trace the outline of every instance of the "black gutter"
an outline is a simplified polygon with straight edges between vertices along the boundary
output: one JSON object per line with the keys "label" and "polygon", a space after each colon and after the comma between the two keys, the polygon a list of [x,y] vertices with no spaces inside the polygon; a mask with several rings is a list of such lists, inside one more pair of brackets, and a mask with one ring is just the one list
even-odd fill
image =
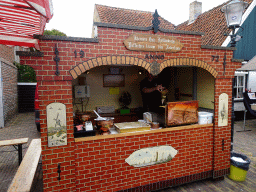
{"label": "black gutter", "polygon": [[90,38],[74,37],[61,36],[47,35],[34,35],[35,40],[36,39],[43,40],[50,40],[65,41],[80,42],[93,42],[97,43],[99,42],[97,38]]}

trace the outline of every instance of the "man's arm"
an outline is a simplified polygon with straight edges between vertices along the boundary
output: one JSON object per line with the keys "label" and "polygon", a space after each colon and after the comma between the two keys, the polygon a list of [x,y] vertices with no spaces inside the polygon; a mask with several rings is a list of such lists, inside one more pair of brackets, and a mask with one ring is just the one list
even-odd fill
{"label": "man's arm", "polygon": [[157,91],[161,92],[163,89],[162,85],[157,85],[159,86],[148,88],[146,88],[146,87],[142,89],[142,92],[145,93],[150,93],[157,90]]}

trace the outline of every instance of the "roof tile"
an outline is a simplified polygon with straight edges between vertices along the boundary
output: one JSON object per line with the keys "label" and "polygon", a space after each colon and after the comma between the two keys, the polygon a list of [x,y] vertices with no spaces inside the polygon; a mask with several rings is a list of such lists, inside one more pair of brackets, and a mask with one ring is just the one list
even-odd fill
{"label": "roof tile", "polygon": [[[148,12],[144,11],[134,10],[119,8],[96,4],[95,7],[96,8],[99,15],[100,22],[104,23],[117,24],[131,26],[144,27],[148,27],[152,26],[153,14],[155,13],[151,12]],[[173,24],[161,17],[159,17],[160,23],[160,28],[173,30],[176,28]]]}
{"label": "roof tile", "polygon": [[[188,21],[185,22],[181,24],[176,27],[176,30],[191,31],[197,31],[205,33],[205,34],[202,38],[202,44],[205,45],[221,46],[227,37],[223,34],[228,34],[232,31],[227,27],[226,22],[226,20],[224,15],[225,14],[221,12],[221,8],[226,4],[230,2],[231,1],[228,1],[210,10],[199,15],[197,19],[192,23],[188,25]],[[250,4],[253,0],[243,0],[246,2]]]}

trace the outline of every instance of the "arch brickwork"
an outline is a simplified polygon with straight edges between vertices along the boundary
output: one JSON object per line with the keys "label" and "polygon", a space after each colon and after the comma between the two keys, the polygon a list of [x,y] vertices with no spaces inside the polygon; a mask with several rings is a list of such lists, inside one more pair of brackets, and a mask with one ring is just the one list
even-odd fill
{"label": "arch brickwork", "polygon": [[150,74],[151,70],[151,63],[147,62],[146,60],[135,57],[129,56],[107,56],[103,57],[99,57],[92,59],[91,59],[76,66],[72,69],[70,71],[71,76],[75,79],[80,75],[86,71],[90,69],[98,66],[107,65],[131,65],[140,66],[147,70]]}
{"label": "arch brickwork", "polygon": [[[146,60],[135,57],[129,56],[106,56],[102,57],[99,57],[91,59],[85,62],[79,64],[70,70],[70,73],[74,80],[75,79],[80,75],[86,71],[98,66],[107,65],[129,65],[140,66],[142,67],[150,73],[154,72],[153,71],[152,63],[150,63]],[[218,73],[213,67],[206,63],[206,62],[191,58],[177,58],[173,59],[170,59],[163,62],[159,64],[160,67],[159,72],[161,72],[164,68],[168,67],[181,66],[194,66],[202,68],[206,70],[216,78],[218,74]]]}
{"label": "arch brickwork", "polygon": [[160,64],[160,71],[167,67],[178,66],[193,66],[205,69],[207,71],[215,78],[217,77],[218,73],[214,68],[207,63],[203,61],[191,58],[174,58],[176,59],[171,59],[167,60]]}

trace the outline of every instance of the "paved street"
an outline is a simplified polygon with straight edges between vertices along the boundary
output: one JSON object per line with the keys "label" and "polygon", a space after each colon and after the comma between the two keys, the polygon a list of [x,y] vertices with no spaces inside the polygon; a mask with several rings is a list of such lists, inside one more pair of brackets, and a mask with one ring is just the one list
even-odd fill
{"label": "paved street", "polygon": [[[205,180],[187,184],[180,186],[162,190],[159,190],[159,192],[171,192],[175,191],[192,192],[203,192],[201,191],[207,192],[211,191],[213,192],[217,192],[221,191],[226,192],[230,191],[235,192],[256,192],[256,120],[246,120],[246,129],[250,129],[253,131],[243,132],[235,132],[234,139],[234,151],[247,155],[252,161],[249,171],[247,172],[247,176],[246,181],[242,182],[237,182],[232,180],[227,177],[226,176],[224,180],[220,181]],[[29,143],[24,145],[23,150],[23,157],[32,139],[36,138],[40,138],[40,134],[37,132],[36,127],[34,123],[34,113],[20,113],[11,120],[4,128],[0,129],[0,140],[4,140],[11,139],[27,137],[29,138]],[[0,192],[6,192],[18,168],[18,157],[17,152],[11,145],[6,147],[0,147]],[[41,161],[40,160],[31,192],[43,192]],[[243,121],[235,121],[235,131],[243,130]]]}
{"label": "paved street", "polygon": [[[32,139],[36,138],[40,138],[40,134],[37,130],[34,122],[34,114],[33,112],[31,113],[20,113],[16,116],[9,122],[6,124],[4,128],[0,129],[0,140],[4,140],[22,138],[28,137],[29,139],[28,143],[23,145],[23,158],[24,156],[26,151]],[[18,153],[13,146],[6,146],[4,147],[0,147],[0,192],[6,192],[18,168]],[[37,178],[40,176],[37,172]],[[36,188],[34,191],[39,192]],[[40,166],[38,167],[41,167],[41,163]],[[41,187],[42,189],[42,184]]]}

